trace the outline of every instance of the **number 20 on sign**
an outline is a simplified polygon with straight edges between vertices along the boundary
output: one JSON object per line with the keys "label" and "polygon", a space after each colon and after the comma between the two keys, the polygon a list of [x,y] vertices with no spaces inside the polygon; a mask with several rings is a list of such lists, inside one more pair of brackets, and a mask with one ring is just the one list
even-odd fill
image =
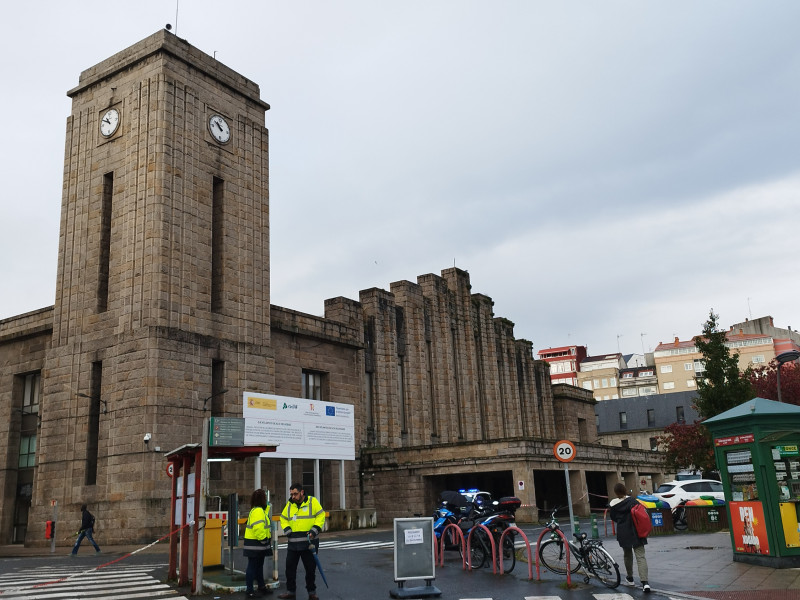
{"label": "number 20 on sign", "polygon": [[554,445],[553,450],[555,457],[560,461],[564,463],[571,462],[575,457],[575,447],[573,443],[567,440],[560,440]]}

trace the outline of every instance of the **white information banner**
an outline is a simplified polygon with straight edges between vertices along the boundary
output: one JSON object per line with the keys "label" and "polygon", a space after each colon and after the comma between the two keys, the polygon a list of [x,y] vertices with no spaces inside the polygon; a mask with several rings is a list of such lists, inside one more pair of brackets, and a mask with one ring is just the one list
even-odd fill
{"label": "white information banner", "polygon": [[244,445],[277,445],[277,451],[261,454],[267,458],[291,458],[345,460],[355,460],[354,421],[354,411],[351,405],[257,393],[245,391],[243,395],[243,416],[245,420]]}

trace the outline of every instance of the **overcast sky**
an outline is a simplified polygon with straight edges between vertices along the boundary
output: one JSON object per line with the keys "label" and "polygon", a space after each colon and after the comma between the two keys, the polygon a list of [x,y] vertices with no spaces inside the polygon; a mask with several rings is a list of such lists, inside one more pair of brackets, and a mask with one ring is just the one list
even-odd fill
{"label": "overcast sky", "polygon": [[696,335],[713,306],[723,325],[770,314],[778,326],[800,327],[798,212],[800,202],[800,1],[435,1],[191,1],[173,0],[118,2],[46,0],[5,5],[0,61],[4,183],[0,217],[0,320],[54,303],[66,119],[71,110],[66,91],[76,86],[80,72],[171,23],[176,34],[260,85],[270,137],[272,303],[321,316],[327,297],[357,298],[360,291],[456,266],[469,272],[473,291],[493,297],[495,314],[515,322],[515,337],[531,340],[536,350],[567,344],[586,344],[590,354],[648,352],[660,342]]}

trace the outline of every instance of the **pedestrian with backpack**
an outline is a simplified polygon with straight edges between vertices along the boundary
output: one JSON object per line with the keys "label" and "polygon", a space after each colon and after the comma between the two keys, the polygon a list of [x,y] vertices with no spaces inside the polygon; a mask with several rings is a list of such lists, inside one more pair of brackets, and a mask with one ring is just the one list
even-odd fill
{"label": "pedestrian with backpack", "polygon": [[635,498],[628,496],[625,486],[621,483],[617,483],[614,487],[614,492],[617,497],[610,501],[610,517],[616,524],[616,532],[617,540],[624,552],[624,564],[626,571],[625,585],[634,587],[633,570],[633,558],[636,557],[637,569],[644,593],[650,593],[651,589],[648,582],[648,567],[645,554],[645,546],[647,542],[646,532],[640,537],[641,532],[637,532],[632,513],[636,505],[644,508]]}
{"label": "pedestrian with backpack", "polygon": [[93,538],[93,530],[95,523],[95,517],[88,511],[86,503],[81,506],[82,516],[82,520],[81,527],[78,533],[78,537],[72,549],[71,556],[75,557],[82,542],[84,537],[88,539],[94,547],[96,551],[96,554],[100,554],[101,550]]}

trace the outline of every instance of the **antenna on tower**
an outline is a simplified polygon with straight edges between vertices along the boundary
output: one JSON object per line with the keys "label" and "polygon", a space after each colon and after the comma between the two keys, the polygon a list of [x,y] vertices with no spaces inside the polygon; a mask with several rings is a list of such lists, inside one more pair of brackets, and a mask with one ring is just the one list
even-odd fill
{"label": "antenna on tower", "polygon": [[640,333],[643,357],[645,354],[645,347],[643,341],[644,336],[648,335],[645,333]]}
{"label": "antenna on tower", "polygon": [[620,344],[620,338],[624,336],[621,334],[617,334],[616,338],[617,338],[618,351],[621,355]]}

